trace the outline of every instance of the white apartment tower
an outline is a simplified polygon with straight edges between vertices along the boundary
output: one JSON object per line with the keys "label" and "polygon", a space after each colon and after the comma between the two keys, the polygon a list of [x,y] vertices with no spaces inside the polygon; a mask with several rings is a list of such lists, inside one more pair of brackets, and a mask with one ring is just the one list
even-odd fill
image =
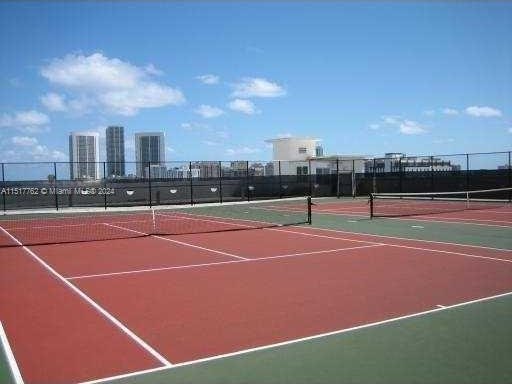
{"label": "white apartment tower", "polygon": [[70,176],[71,180],[95,180],[100,178],[99,147],[99,133],[79,132],[71,132],[69,136],[69,148],[70,170]]}
{"label": "white apartment tower", "polygon": [[165,136],[164,132],[141,132],[135,134],[136,169],[137,177],[145,177],[145,168],[148,168],[149,163],[151,166],[160,165],[164,166],[165,160]]}

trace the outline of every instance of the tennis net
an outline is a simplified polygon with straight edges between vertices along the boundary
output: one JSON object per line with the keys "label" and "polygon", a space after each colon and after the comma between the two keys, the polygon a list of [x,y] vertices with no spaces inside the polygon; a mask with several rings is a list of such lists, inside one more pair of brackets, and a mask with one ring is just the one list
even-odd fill
{"label": "tennis net", "polygon": [[502,188],[498,189],[493,189],[466,191],[448,192],[420,193],[375,193],[370,195],[370,212],[371,217],[391,217],[414,216],[455,212],[469,210],[485,210],[494,209],[507,210],[512,208],[511,200],[512,198],[512,188]]}
{"label": "tennis net", "polygon": [[311,223],[311,198],[293,198],[280,200],[253,202],[243,202],[174,207],[170,208],[164,207],[156,209],[132,209],[128,211],[44,213],[33,214],[5,215],[0,218],[0,247],[66,243],[133,238],[154,235],[173,235],[233,231]]}

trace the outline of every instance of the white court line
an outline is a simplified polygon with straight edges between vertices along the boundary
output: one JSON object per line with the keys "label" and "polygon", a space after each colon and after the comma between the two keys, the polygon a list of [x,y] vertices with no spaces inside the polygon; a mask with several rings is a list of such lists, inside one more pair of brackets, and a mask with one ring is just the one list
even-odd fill
{"label": "white court line", "polygon": [[14,380],[15,384],[24,384],[24,382],[20,371],[13,353],[8,340],[6,333],[0,320],[0,341],[3,347],[4,352],[10,368],[12,376]]}
{"label": "white court line", "polygon": [[[316,227],[313,228],[308,226],[294,226],[292,227],[303,229],[310,231],[324,231],[362,236],[385,238],[415,242],[423,242],[435,244],[451,245],[455,246],[494,250],[508,252],[512,252],[512,249],[507,249],[483,246],[446,242],[430,240],[406,238],[383,235],[355,232],[331,229]],[[372,240],[361,240],[349,238],[335,237],[335,239],[345,240],[357,242],[380,244]],[[233,223],[216,220],[208,220],[216,222],[232,224],[236,226],[247,227],[251,228],[253,226],[237,223]],[[255,222],[270,224],[273,224],[268,222],[240,219],[231,219],[227,218],[226,220],[231,220]],[[281,228],[262,228],[268,230],[287,232],[288,230]],[[202,215],[194,215],[196,216],[216,218],[214,216]],[[300,233],[305,234],[302,232],[291,231],[291,233]],[[510,261],[505,259],[496,259],[500,261]],[[326,236],[324,235],[313,234],[320,237]],[[484,256],[477,256],[480,258],[487,258]],[[388,246],[393,244],[384,243]]]}
{"label": "white court line", "polygon": [[423,242],[437,244],[450,245],[462,247],[467,247],[500,251],[508,252],[512,252],[512,249],[508,249],[476,245],[456,243],[431,240],[409,238],[385,235],[374,234],[361,232],[356,232],[343,230],[318,227],[294,226],[292,227],[314,231],[326,231],[330,232],[347,234],[351,235],[375,237],[392,239],[416,242]]}
{"label": "white court line", "polygon": [[[401,248],[434,252],[449,254],[457,255],[466,257],[482,259],[512,263],[512,259],[505,259],[493,257],[477,255],[458,252],[418,247],[410,246],[395,244],[381,243],[387,246]],[[332,239],[350,240],[346,238],[339,238],[331,236],[316,234],[301,232],[297,232],[289,230],[275,229],[270,228],[267,230],[283,231],[285,232],[301,234],[306,236],[321,237]],[[356,241],[355,239],[350,241]]]}
{"label": "white court line", "polygon": [[[203,217],[215,218],[214,216],[204,215],[194,215],[194,217],[181,217],[184,219],[198,220],[202,220],[211,222],[227,224],[231,224],[235,226],[258,229],[268,230],[272,231],[285,232],[297,234],[301,234],[303,233],[288,230],[284,229],[284,226],[277,228],[276,227],[260,228],[244,224],[227,222],[227,221],[207,219],[197,218],[198,216]],[[330,238],[338,240],[345,240],[353,242],[372,244],[379,245],[386,245],[388,244],[379,243],[374,241],[353,239],[349,238],[331,237],[324,235],[318,235],[308,234],[308,235],[320,237]],[[224,220],[235,220],[250,221],[252,220],[237,219],[233,219],[227,218]],[[267,222],[257,221],[260,223],[265,223]],[[307,227],[299,227],[302,228],[309,228]],[[255,220],[251,222],[256,222]],[[270,222],[266,224],[271,224]]]}
{"label": "white court line", "polygon": [[131,232],[142,235],[149,236],[159,239],[186,246],[203,250],[210,252],[219,254],[235,258],[242,260],[248,260],[247,258],[229,253],[208,248],[199,246],[192,244],[164,237],[157,235],[152,235],[142,232],[119,226],[108,223],[103,224],[109,226],[116,228]]}
{"label": "white court line", "polygon": [[424,226],[416,225],[412,225],[411,228],[413,228],[424,229]]}
{"label": "white court line", "polygon": [[[433,223],[441,223],[456,224],[473,225],[494,227],[507,228],[512,228],[512,222],[508,221],[480,219],[461,218],[451,217],[446,217],[446,220],[442,217],[427,215],[417,215],[419,216],[401,217],[376,217],[376,219],[409,221],[419,221]],[[325,215],[346,216],[368,217],[370,213],[344,212],[328,210],[323,211],[321,210],[313,210],[312,214],[316,213]],[[511,225],[490,224],[476,221],[483,221],[495,223],[507,223]]]}
{"label": "white court line", "polygon": [[[70,224],[48,225],[44,226],[22,227],[13,227],[7,228],[11,231],[15,230],[19,231],[23,230],[42,229],[64,228],[77,227],[89,226],[98,225],[105,225],[107,222],[95,222],[89,223],[85,222],[85,223],[74,224]],[[122,224],[145,223],[153,223],[149,218],[145,220],[114,221],[110,224]]]}
{"label": "white court line", "polygon": [[[459,252],[440,250],[418,247],[408,246],[395,244],[391,244],[385,243],[385,245],[396,247],[427,251],[430,252],[436,252],[456,255],[474,258],[512,263],[512,260],[505,259],[493,257],[470,254]],[[296,232],[288,229],[284,229],[284,227],[279,228],[264,228],[264,230],[283,232],[298,234],[315,237],[343,240],[349,241],[369,243],[380,244],[373,241],[367,240],[360,240],[348,238],[340,237],[336,237],[313,233]],[[459,244],[436,242],[430,241],[434,243],[451,244],[459,246],[464,246],[463,244]],[[310,230],[314,229],[308,227],[298,227],[301,228],[305,228]],[[403,239],[405,240],[414,241],[418,241],[415,239]],[[329,230],[327,231],[340,232],[344,231]],[[243,224],[235,224],[233,225],[248,226]],[[487,247],[479,247],[482,248],[489,248]],[[320,230],[324,230],[316,228],[315,229]],[[218,222],[222,223],[222,221],[218,221]],[[344,233],[350,233],[349,231]],[[385,237],[384,235],[379,237]]]}
{"label": "white court line", "polygon": [[446,306],[438,304],[435,306],[438,308],[446,308]]}
{"label": "white court line", "polygon": [[266,350],[312,340],[324,338],[341,334],[353,332],[359,330],[378,326],[433,314],[439,312],[474,304],[512,295],[512,292],[506,292],[504,293],[446,306],[442,308],[436,308],[375,322],[338,330],[290,340],[282,342],[233,352],[180,363],[175,364],[171,367],[162,367],[145,370],[109,377],[78,383],[79,384],[99,384],[107,381],[127,378],[160,371],[176,369],[176,368],[198,364],[230,357],[247,354],[258,351]]}
{"label": "white court line", "polygon": [[386,244],[373,244],[371,245],[341,248],[325,250],[297,253],[263,257],[240,260],[233,260],[220,262],[204,263],[163,267],[135,270],[95,274],[66,277],[68,280],[72,280],[89,278],[114,276],[121,275],[142,273],[178,269],[187,269],[223,265],[228,264],[243,263],[278,259],[302,256],[336,252],[361,249],[375,247],[386,246]]}
{"label": "white court line", "polygon": [[31,250],[27,247],[23,246],[21,242],[2,227],[0,225],[0,230],[2,231],[18,244],[33,258],[39,263],[52,275],[62,282],[69,288],[78,295],[95,309],[102,315],[122,331],[157,360],[165,366],[172,366],[172,363],[167,360],[148,344],[127,327],[120,321],[102,307],[81,290],[67,280],[55,270],[40,258]]}
{"label": "white court line", "polygon": [[[512,222],[510,221],[495,220],[489,219],[475,219],[465,218],[447,217],[445,221],[442,217],[427,215],[420,215],[421,217],[417,218],[417,216],[405,217],[377,217],[378,219],[411,221],[419,221],[436,223],[462,224],[505,228],[512,228]],[[321,210],[323,209],[313,209],[311,213],[315,214],[341,216],[370,217],[368,212],[337,211],[332,209]],[[282,212],[283,210],[275,208],[260,207],[263,210],[278,211]],[[475,221],[481,221],[497,223],[507,223],[511,225],[489,224]],[[462,220],[460,221],[452,221],[454,220]],[[297,210],[293,212],[299,212]]]}

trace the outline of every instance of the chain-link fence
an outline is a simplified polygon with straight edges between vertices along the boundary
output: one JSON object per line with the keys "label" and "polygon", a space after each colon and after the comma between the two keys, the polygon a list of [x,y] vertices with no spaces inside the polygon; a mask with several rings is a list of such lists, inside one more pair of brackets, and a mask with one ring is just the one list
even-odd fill
{"label": "chain-link fence", "polygon": [[512,187],[511,151],[487,153],[417,156],[406,157],[400,154],[389,154],[382,158],[332,158],[326,157],[300,161],[206,161],[147,163],[124,162],[120,164],[84,162],[1,163],[1,202],[3,211],[18,209],[85,207],[145,206],[208,203],[303,196],[324,197],[351,197],[364,196],[370,193],[460,191]]}

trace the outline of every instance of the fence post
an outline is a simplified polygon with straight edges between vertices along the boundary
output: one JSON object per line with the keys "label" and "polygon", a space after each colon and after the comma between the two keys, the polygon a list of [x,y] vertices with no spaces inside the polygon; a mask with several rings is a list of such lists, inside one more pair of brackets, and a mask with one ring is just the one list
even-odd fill
{"label": "fence post", "polygon": [[189,164],[189,168],[190,186],[190,205],[192,205],[194,204],[193,193],[193,188],[192,167],[192,163],[190,160]]}
{"label": "fence post", "polygon": [[57,171],[56,162],[53,163],[54,169],[54,174],[55,192],[54,191],[55,199],[55,205],[57,212],[59,209],[58,199],[57,186]]}
{"label": "fence post", "polygon": [[106,166],[106,162],[103,162],[103,174],[104,198],[104,208],[106,211],[107,207],[107,185]]}
{"label": "fence post", "polygon": [[374,193],[378,192],[376,190],[376,160],[377,159],[373,158],[373,167],[372,184],[372,192]]}
{"label": "fence post", "polygon": [[152,191],[151,174],[151,161],[149,161],[148,164],[148,183],[149,201],[149,206],[151,209],[152,205]]}
{"label": "fence post", "polygon": [[281,171],[281,160],[278,160],[278,171],[279,189],[279,198],[281,199],[283,196],[282,180]]}
{"label": "fence post", "polygon": [[309,159],[308,162],[308,172],[309,192],[309,196],[312,196],[313,193],[312,188],[312,174],[311,163],[311,159]]}
{"label": "fence post", "polygon": [[[508,183],[509,187],[512,187],[512,153],[510,150],[508,153]],[[512,190],[510,191],[509,192],[509,202],[511,202],[512,200]]]}
{"label": "fence post", "polygon": [[431,182],[431,192],[433,192],[435,191],[434,178],[434,157],[432,156],[430,156],[430,164]]}
{"label": "fence post", "polygon": [[352,197],[355,198],[356,198],[357,192],[356,175],[355,170],[355,159],[352,159]]}
{"label": "fence post", "polygon": [[337,156],[336,163],[336,196],[339,200],[340,196],[340,183],[339,166],[339,159]]}
{"label": "fence post", "polygon": [[220,161],[218,162],[219,168],[219,202],[222,203],[223,203],[222,188],[222,162]]}
{"label": "fence post", "polygon": [[250,201],[250,197],[249,180],[249,161],[246,161],[246,187],[247,201]]}
{"label": "fence post", "polygon": [[[2,188],[5,188],[5,176],[4,167],[4,163],[1,163],[2,177]],[[3,206],[3,211],[5,214],[6,210],[6,194],[4,190],[2,194]],[[510,159],[510,156],[509,157]]]}
{"label": "fence post", "polygon": [[402,193],[403,191],[403,187],[402,170],[402,157],[400,157],[399,160],[399,170],[398,168],[399,174],[399,192]]}
{"label": "fence post", "polygon": [[466,154],[466,190],[469,191],[470,189],[470,169],[469,158],[469,154]]}

